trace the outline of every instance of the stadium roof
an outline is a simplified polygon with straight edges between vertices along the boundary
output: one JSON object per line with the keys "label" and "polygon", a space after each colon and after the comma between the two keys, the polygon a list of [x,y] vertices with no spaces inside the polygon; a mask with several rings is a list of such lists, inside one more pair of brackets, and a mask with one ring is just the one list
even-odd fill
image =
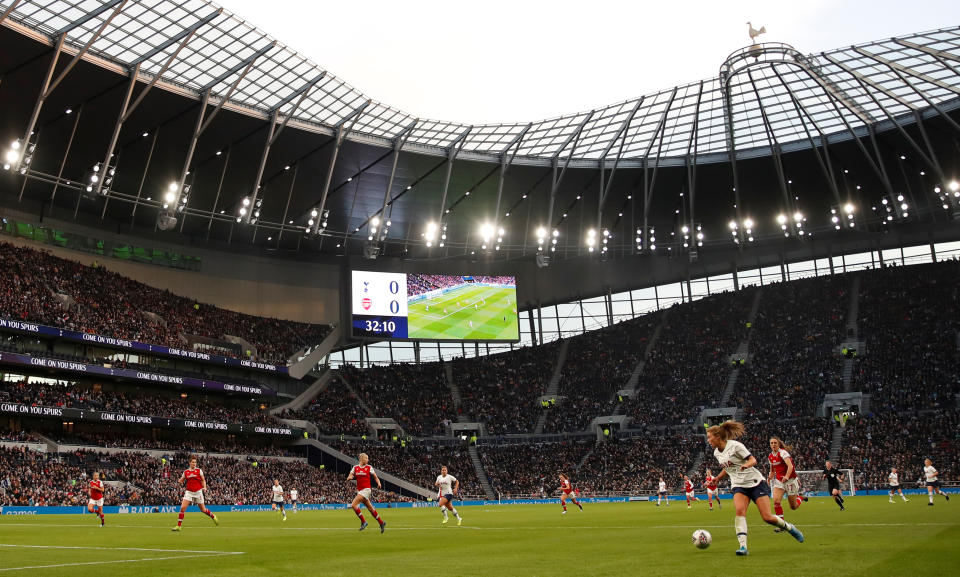
{"label": "stadium roof", "polygon": [[[609,229],[612,255],[643,253],[634,233],[656,228],[660,246],[679,245],[682,228],[702,225],[707,244],[732,241],[727,222],[757,220],[755,237],[783,237],[775,216],[803,212],[808,231],[834,231],[830,211],[850,202],[864,225],[882,199],[904,194],[913,219],[939,219],[948,206],[931,191],[959,175],[954,142],[960,132],[960,26],[811,54],[775,42],[747,47],[718,62],[718,76],[591,110],[540,121],[506,125],[469,125],[417,118],[370,98],[240,18],[203,0],[0,0],[0,140],[30,135],[37,157],[13,174],[0,172],[0,195],[24,212],[178,242],[243,245],[261,250],[358,255],[372,237],[385,255],[409,258],[467,258],[501,244],[495,259],[527,258],[538,252],[537,230],[557,231],[556,252],[545,246],[556,259],[583,255],[586,232]],[[108,158],[116,181],[89,194],[84,181]],[[180,192],[176,228],[164,232],[165,192],[172,183]],[[504,228],[502,243],[482,238],[481,227]],[[429,247],[426,231],[432,224],[439,235]]]}
{"label": "stadium roof", "polygon": [[[9,0],[2,5],[10,20],[53,38],[69,30],[66,45],[79,49],[93,38],[89,53],[127,68],[140,64],[140,74],[147,80],[159,74],[164,83],[180,87],[197,97],[209,90],[213,101],[227,97],[230,71],[257,55],[249,72],[229,97],[230,102],[266,117],[293,109],[293,120],[327,130],[338,126],[363,105],[347,138],[388,145],[412,126],[405,146],[442,155],[456,142],[464,154],[495,159],[509,151],[518,161],[546,162],[555,157],[583,160],[648,158],[655,151],[659,158],[682,157],[695,150],[698,156],[728,152],[731,143],[738,150],[769,147],[771,138],[780,144],[806,141],[808,132],[828,134],[862,126],[955,98],[959,92],[960,28],[951,28],[853,46],[807,56],[784,46],[783,60],[733,72],[727,86],[719,76],[581,112],[521,124],[467,125],[450,121],[418,119],[387,104],[373,101],[355,88],[241,18],[203,0],[102,1],[98,0]],[[185,33],[196,26],[196,33],[169,67],[161,70]],[[724,90],[728,90],[734,136],[732,142],[725,129]],[[101,34],[97,34],[106,16],[119,5],[121,9]],[[297,107],[296,99],[309,87],[309,93]]]}

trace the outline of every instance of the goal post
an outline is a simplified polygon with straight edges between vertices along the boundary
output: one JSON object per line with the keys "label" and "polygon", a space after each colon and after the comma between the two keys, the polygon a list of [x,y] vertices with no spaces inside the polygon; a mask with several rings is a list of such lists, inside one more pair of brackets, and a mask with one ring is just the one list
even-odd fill
{"label": "goal post", "polygon": [[[797,471],[797,476],[800,482],[801,492],[806,493],[814,492],[823,493],[827,493],[827,482],[823,477],[824,470],[813,470]],[[856,489],[854,473],[853,469],[847,468],[838,470],[842,473],[841,490],[844,495],[851,496],[856,496]]]}

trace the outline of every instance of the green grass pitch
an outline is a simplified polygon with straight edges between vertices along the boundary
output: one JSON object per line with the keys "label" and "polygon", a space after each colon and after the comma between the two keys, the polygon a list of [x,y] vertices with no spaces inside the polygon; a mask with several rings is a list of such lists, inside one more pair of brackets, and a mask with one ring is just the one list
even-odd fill
{"label": "green grass pitch", "polygon": [[[107,527],[100,529],[92,515],[18,517],[0,516],[0,571],[3,575],[144,577],[173,575],[226,576],[471,576],[605,575],[609,576],[788,575],[884,576],[889,575],[956,575],[960,560],[960,502],[937,500],[935,507],[927,507],[925,496],[914,496],[909,503],[888,503],[886,497],[852,497],[843,513],[827,498],[814,498],[786,516],[804,530],[807,541],[802,544],[762,523],[754,507],[748,514],[750,557],[735,557],[732,502],[727,499],[723,510],[709,512],[702,501],[688,511],[682,501],[658,508],[651,503],[587,504],[583,513],[574,508],[562,516],[558,505],[460,507],[465,524],[442,526],[438,509],[379,509],[388,526],[381,535],[374,525],[358,534],[356,519],[350,510],[291,513],[284,524],[274,512],[221,514],[218,528],[198,512],[188,512],[182,533],[170,532],[177,516],[169,514],[107,516]],[[693,547],[689,536],[697,528],[707,528],[713,535],[713,545],[704,552]]]}
{"label": "green grass pitch", "polygon": [[514,341],[519,339],[519,326],[516,308],[516,289],[508,288],[466,285],[432,299],[417,301],[408,305],[408,337],[415,339],[442,340],[491,340]]}

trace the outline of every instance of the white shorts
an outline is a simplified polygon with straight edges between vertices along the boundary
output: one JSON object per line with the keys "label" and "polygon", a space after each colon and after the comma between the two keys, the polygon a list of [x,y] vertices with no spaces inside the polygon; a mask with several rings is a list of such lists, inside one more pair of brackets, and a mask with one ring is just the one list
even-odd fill
{"label": "white shorts", "polygon": [[104,502],[104,498],[93,500],[95,499],[89,499],[88,502],[88,506],[102,507]]}
{"label": "white shorts", "polygon": [[686,494],[685,492],[686,498],[692,499],[695,498],[695,493],[693,492],[687,492]]}
{"label": "white shorts", "polygon": [[368,500],[370,499],[372,490],[371,488],[365,488],[367,489],[358,490],[357,493]]}
{"label": "white shorts", "polygon": [[185,491],[182,501],[188,501],[195,504],[200,505],[204,505],[204,498],[202,490],[200,491],[189,491]]}
{"label": "white shorts", "polygon": [[800,491],[800,487],[798,478],[793,478],[785,481],[774,479],[772,485],[772,489],[782,489],[789,495],[793,496],[798,495]]}
{"label": "white shorts", "polygon": [[719,490],[710,489],[706,489],[708,496],[719,496]]}

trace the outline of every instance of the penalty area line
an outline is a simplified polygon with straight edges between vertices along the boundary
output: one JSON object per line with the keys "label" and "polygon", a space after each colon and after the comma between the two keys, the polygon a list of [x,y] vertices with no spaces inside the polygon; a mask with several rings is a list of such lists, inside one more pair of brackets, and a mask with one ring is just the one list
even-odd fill
{"label": "penalty area line", "polygon": [[[149,562],[167,560],[180,560],[190,558],[203,558],[242,554],[242,552],[208,552],[204,553],[182,554],[168,556],[132,559],[128,559],[82,562],[76,562],[56,564],[23,566],[15,567],[4,567],[0,568],[0,572],[4,572],[24,570],[74,567],[128,563]],[[111,548],[95,547],[73,547],[39,546],[5,545],[0,546],[9,547],[38,547],[72,549],[93,549],[108,550]],[[129,550],[129,548],[118,548],[115,550]]]}

